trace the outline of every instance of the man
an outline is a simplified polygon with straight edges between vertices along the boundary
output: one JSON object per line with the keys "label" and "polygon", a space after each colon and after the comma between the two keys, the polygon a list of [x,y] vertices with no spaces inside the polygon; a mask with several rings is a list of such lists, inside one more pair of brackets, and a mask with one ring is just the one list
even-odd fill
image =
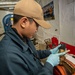
{"label": "man", "polygon": [[[59,56],[61,55],[63,55],[68,52],[59,53],[59,54],[57,53],[58,49],[61,45],[60,45],[55,48],[51,50],[36,51],[36,50],[33,44],[30,40],[37,31],[39,26],[41,26],[45,28],[49,28],[52,26],[50,25],[44,21],[43,17],[43,13],[41,8],[39,4],[36,1],[32,0],[20,0],[16,5],[14,9],[14,15],[13,20],[14,18],[14,23],[10,29],[8,30],[3,38],[0,43],[0,75],[53,75],[53,67],[59,64]],[[40,59],[46,58],[44,57],[48,57],[48,58],[45,64],[43,65],[41,64]]]}

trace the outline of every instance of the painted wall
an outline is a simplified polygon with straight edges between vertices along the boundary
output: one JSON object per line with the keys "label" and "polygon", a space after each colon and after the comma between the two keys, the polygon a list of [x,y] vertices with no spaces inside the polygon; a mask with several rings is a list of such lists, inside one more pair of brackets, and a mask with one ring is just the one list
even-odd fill
{"label": "painted wall", "polygon": [[[45,29],[41,27],[39,28],[37,34],[39,42],[43,43],[44,41],[44,39],[50,38],[54,36],[55,36],[59,39],[60,30],[59,27],[59,6],[58,2],[59,4],[58,0],[53,0],[55,1],[51,0],[37,0],[38,2],[38,4],[39,2],[42,7],[46,5],[50,2],[53,1],[54,3],[54,13],[55,19],[53,20],[48,20],[46,21],[52,25],[53,26],[49,29]],[[57,32],[56,30],[57,28]]]}
{"label": "painted wall", "polygon": [[75,46],[75,0],[59,0],[59,18],[60,16],[59,20],[61,21],[59,21],[60,27],[60,40],[64,42]]}

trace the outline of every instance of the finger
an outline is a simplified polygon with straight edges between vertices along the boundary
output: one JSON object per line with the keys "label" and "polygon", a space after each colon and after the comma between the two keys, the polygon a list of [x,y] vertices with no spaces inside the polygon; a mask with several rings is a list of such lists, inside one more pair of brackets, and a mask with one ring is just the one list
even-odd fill
{"label": "finger", "polygon": [[54,50],[59,51],[59,49],[58,49],[61,45],[62,44],[58,45],[55,49],[54,47]]}
{"label": "finger", "polygon": [[61,44],[56,47],[57,48],[58,48],[62,45]]}
{"label": "finger", "polygon": [[64,51],[66,52],[58,53],[57,55],[61,56],[66,54],[67,53],[71,51],[69,50]]}

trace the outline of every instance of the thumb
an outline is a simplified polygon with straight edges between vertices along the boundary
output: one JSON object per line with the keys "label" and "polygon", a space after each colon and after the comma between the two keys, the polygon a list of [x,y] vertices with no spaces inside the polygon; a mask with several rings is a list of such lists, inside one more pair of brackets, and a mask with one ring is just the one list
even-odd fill
{"label": "thumb", "polygon": [[59,53],[56,55],[60,56],[64,55],[70,51],[71,50],[66,50],[65,52]]}
{"label": "thumb", "polygon": [[61,44],[57,46],[56,49],[58,49],[61,45]]}

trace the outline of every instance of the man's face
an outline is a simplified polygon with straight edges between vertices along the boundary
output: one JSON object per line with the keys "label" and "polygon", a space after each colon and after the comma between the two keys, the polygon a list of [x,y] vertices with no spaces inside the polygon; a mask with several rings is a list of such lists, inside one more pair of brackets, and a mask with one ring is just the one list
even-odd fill
{"label": "man's face", "polygon": [[28,20],[25,22],[25,28],[23,30],[23,36],[25,36],[29,38],[32,38],[37,31],[39,26],[34,20],[31,22]]}

